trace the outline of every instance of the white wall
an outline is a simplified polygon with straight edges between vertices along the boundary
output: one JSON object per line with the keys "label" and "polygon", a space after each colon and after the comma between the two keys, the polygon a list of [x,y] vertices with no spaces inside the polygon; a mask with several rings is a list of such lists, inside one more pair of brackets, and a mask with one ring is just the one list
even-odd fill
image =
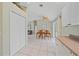
{"label": "white wall", "polygon": [[9,27],[10,29],[9,24],[10,26],[9,21],[9,3],[2,3],[2,13],[3,11],[2,16],[2,49],[3,55],[9,55],[10,54],[9,49],[10,51],[9,47],[10,49],[9,45],[10,41],[9,43],[10,35],[10,31]]}
{"label": "white wall", "polygon": [[66,25],[68,24],[75,25],[79,24],[79,3],[77,2],[73,2],[71,3],[70,3],[65,7],[64,8],[62,11],[62,21],[63,23],[61,24]]}
{"label": "white wall", "polygon": [[9,55],[9,11],[8,4],[10,3],[2,3],[1,1],[0,5],[1,9],[0,7],[0,55]]}
{"label": "white wall", "polygon": [[[74,2],[69,4],[62,10],[62,25],[63,33],[62,31],[63,35],[67,35],[72,34],[79,35],[79,3],[78,2]],[[72,24],[70,26],[66,25],[68,24]],[[67,27],[66,28],[66,26],[67,26]]]}
{"label": "white wall", "polygon": [[25,47],[29,46],[28,45],[28,25],[29,21],[28,14],[28,9],[27,9],[25,22],[26,22],[25,25]]}
{"label": "white wall", "polygon": [[0,55],[2,55],[2,3],[0,3],[0,8],[1,6],[0,11]]}

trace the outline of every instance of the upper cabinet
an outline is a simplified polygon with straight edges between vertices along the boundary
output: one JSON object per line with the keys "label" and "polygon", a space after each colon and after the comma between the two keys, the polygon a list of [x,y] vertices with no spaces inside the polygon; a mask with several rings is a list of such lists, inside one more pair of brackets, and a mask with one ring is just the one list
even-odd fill
{"label": "upper cabinet", "polygon": [[62,11],[62,25],[64,26],[75,25],[79,25],[79,3],[75,2],[76,3],[71,3],[65,6]]}

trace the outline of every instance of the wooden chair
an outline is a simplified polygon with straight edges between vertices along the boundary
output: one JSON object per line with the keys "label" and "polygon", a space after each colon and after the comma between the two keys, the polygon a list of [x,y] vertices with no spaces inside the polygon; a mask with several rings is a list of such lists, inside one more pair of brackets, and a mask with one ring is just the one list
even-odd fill
{"label": "wooden chair", "polygon": [[36,34],[36,38],[39,38],[40,33],[39,30]]}
{"label": "wooden chair", "polygon": [[47,30],[45,30],[45,36],[43,37],[47,37],[50,38],[51,37],[51,33]]}
{"label": "wooden chair", "polygon": [[36,38],[43,38],[43,30],[39,30],[36,34]]}
{"label": "wooden chair", "polygon": [[43,30],[40,30],[40,33],[39,38],[43,39]]}

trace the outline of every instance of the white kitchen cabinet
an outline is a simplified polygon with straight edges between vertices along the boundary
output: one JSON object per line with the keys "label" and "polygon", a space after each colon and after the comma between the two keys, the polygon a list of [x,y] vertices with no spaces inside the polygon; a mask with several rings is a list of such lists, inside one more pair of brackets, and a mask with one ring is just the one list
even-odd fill
{"label": "white kitchen cabinet", "polygon": [[68,26],[70,23],[71,27],[73,25],[79,25],[79,3],[71,3],[69,4],[63,8],[62,13],[62,25],[64,26]]}

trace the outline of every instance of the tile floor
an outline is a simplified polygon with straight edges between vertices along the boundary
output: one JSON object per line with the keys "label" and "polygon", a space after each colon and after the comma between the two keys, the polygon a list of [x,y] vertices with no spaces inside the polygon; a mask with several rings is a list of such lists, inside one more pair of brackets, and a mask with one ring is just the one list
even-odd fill
{"label": "tile floor", "polygon": [[[61,50],[61,49],[59,45],[58,47],[56,46],[57,44],[56,43],[56,39],[54,38],[52,38],[48,40],[48,38],[44,39],[35,39],[34,36],[29,36],[28,41],[28,47],[22,49],[14,55],[17,56],[54,56],[59,55],[57,56],[62,55],[71,55],[68,53],[64,54],[60,54],[62,53],[58,50],[56,53],[56,50],[59,49],[62,51],[65,51],[63,50]],[[58,42],[58,44],[59,44],[59,43]],[[59,53],[58,54],[58,52],[59,52]]]}

